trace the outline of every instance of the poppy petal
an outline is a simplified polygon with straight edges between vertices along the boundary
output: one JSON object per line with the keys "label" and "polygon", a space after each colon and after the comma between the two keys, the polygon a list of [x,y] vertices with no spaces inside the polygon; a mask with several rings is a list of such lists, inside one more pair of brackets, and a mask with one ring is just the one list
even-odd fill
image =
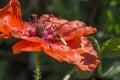
{"label": "poppy petal", "polygon": [[42,49],[41,45],[42,47],[42,43],[37,43],[25,40],[22,40],[13,45],[13,52],[14,54],[18,54],[24,51],[29,52],[40,52]]}
{"label": "poppy petal", "polygon": [[68,22],[60,27],[58,28],[60,29],[56,30],[56,33],[60,34],[65,40],[67,40],[74,39],[75,37],[75,39],[80,37],[83,36],[84,36],[95,33],[96,32],[96,28],[92,28],[91,26],[87,26],[85,23],[75,20],[76,21],[72,21]]}
{"label": "poppy petal", "polygon": [[22,21],[21,10],[20,9],[20,5],[18,0],[10,0],[10,1],[4,8],[0,9],[0,32],[7,34],[5,35],[10,35],[11,34],[11,30],[14,30],[22,28],[24,25]]}
{"label": "poppy petal", "polygon": [[21,32],[17,31],[13,31],[12,33],[12,37],[13,36],[16,38],[25,40],[33,42],[44,43],[45,43],[41,38],[36,36],[34,37],[35,36],[31,37],[27,36],[22,34]]}
{"label": "poppy petal", "polygon": [[[57,60],[61,62],[64,61],[68,62],[68,63],[77,65],[79,68],[85,71],[93,71],[96,67],[99,62],[96,52],[93,48],[90,42],[83,37],[84,38],[80,40],[77,42],[79,45],[79,49],[78,46],[75,46],[73,45],[69,47],[61,44],[62,45],[58,44],[49,44],[46,48],[45,46],[44,50],[46,53],[47,54]],[[83,40],[87,40],[85,41],[83,43]],[[74,43],[76,40],[74,41],[73,39]]]}
{"label": "poppy petal", "polygon": [[9,38],[11,36],[8,34],[2,33],[1,35],[0,33],[0,38]]}
{"label": "poppy petal", "polygon": [[39,43],[46,44],[41,38],[37,37],[33,37],[21,36],[21,40],[22,39],[33,42]]}
{"label": "poppy petal", "polygon": [[92,34],[96,32],[96,28],[92,28],[91,26],[88,26],[84,23],[80,21],[76,20],[72,21],[68,21],[64,19],[58,18],[52,15],[47,14],[43,15],[40,19],[40,22],[46,25],[46,27],[51,25],[52,26],[56,28],[54,32],[56,34],[60,34],[65,40],[69,40],[74,38],[78,38],[82,36],[89,35],[87,34]]}
{"label": "poppy petal", "polygon": [[68,56],[69,58],[70,55],[73,56],[72,50],[67,46],[60,44],[48,44],[48,46],[44,46],[44,50],[46,53],[47,54],[55,59],[56,59],[61,62],[62,62],[64,58]]}

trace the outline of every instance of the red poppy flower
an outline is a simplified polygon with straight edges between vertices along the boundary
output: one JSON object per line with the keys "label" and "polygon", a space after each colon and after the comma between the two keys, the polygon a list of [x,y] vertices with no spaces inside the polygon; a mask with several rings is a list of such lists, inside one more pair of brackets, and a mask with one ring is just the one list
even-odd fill
{"label": "red poppy flower", "polygon": [[77,65],[79,68],[85,71],[87,70],[89,71],[93,71],[96,67],[99,62],[96,52],[93,48],[92,45],[91,41],[88,40],[85,36],[96,32],[96,28],[92,28],[91,26],[88,26],[84,23],[77,20],[72,21],[68,21],[64,19],[55,17],[55,16],[47,14],[44,15],[39,19],[34,16],[33,17],[33,22],[23,22],[22,19],[21,14],[19,1],[17,0],[10,0],[10,1],[4,8],[0,9],[0,33],[1,31],[0,37],[2,37],[6,38],[11,36],[17,38],[22,39],[14,45],[13,46],[13,50],[14,54],[18,54],[22,52],[22,51],[33,52],[38,52],[43,51],[50,56],[57,60],[61,62],[64,61],[68,62],[68,63]]}

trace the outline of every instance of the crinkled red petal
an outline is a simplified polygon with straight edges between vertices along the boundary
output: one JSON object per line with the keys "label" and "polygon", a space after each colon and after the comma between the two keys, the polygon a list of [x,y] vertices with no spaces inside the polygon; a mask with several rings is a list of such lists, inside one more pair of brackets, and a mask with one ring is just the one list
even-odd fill
{"label": "crinkled red petal", "polygon": [[[75,64],[76,65],[81,69],[85,71],[93,71],[96,67],[99,62],[96,52],[93,48],[91,42],[84,37],[82,37],[82,38],[77,41],[77,42],[75,41],[77,40],[72,40],[72,41],[76,42],[75,44],[75,45],[72,45],[69,43],[67,44],[72,46],[66,46],[61,44],[48,44],[48,46],[46,46],[45,45],[44,50],[46,53],[47,54],[57,60],[63,62],[61,61],[65,61],[71,64]],[[76,47],[76,43],[77,45]]]}
{"label": "crinkled red petal", "polygon": [[[22,40],[13,45],[13,52],[14,54],[18,54],[22,52],[39,52],[43,50],[43,44],[42,43],[38,43],[25,40]],[[44,45],[45,45],[45,44],[44,43]]]}
{"label": "crinkled red petal", "polygon": [[33,42],[44,43],[45,43],[43,39],[42,40],[39,36],[37,37],[38,36],[33,37],[35,36],[31,37],[27,36],[22,34],[21,31],[17,30],[19,31],[14,31],[12,32],[12,36],[14,36],[16,38],[25,40]]}
{"label": "crinkled red petal", "polygon": [[0,33],[0,38],[6,38],[6,39],[12,36],[9,35],[11,34],[2,33],[1,35]]}
{"label": "crinkled red petal", "polygon": [[11,35],[11,31],[14,30],[16,30],[17,28],[17,30],[22,28],[24,25],[22,19],[20,5],[18,0],[10,0],[10,1],[4,8],[0,9],[0,32],[1,32],[7,35],[7,36],[10,35]]}
{"label": "crinkled red petal", "polygon": [[72,21],[68,21],[64,19],[58,18],[52,15],[46,14],[44,15],[40,18],[40,22],[46,25],[46,27],[49,26],[54,26],[52,27],[56,28],[54,32],[54,34],[60,34],[65,40],[69,40],[74,38],[78,38],[82,36],[89,35],[87,34],[92,34],[96,32],[96,28],[92,28],[91,26],[88,26],[84,23],[80,21],[76,20]]}

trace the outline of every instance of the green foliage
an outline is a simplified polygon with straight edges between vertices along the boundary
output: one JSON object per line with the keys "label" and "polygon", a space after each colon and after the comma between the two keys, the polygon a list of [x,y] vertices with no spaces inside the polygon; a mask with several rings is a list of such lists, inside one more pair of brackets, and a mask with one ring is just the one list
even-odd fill
{"label": "green foliage", "polygon": [[102,57],[105,58],[115,58],[120,57],[120,38],[116,38],[112,39],[105,41],[101,47],[102,51]]}
{"label": "green foliage", "polygon": [[93,71],[83,71],[76,67],[75,71],[76,69],[76,77],[78,77],[80,79],[89,79],[93,73]]}
{"label": "green foliage", "polygon": [[108,32],[112,32],[117,35],[120,35],[120,22],[119,24],[120,18],[120,10],[119,9],[120,5],[117,0],[112,0],[109,2],[109,6],[107,10],[106,11],[106,15],[108,19],[107,21],[108,27],[107,25],[107,30]]}
{"label": "green foliage", "polygon": [[53,10],[51,12],[63,17],[70,20],[75,19],[80,19],[80,13],[81,13],[79,8],[80,0],[69,0],[69,3],[68,1],[64,2],[61,0],[52,0],[52,4]]}
{"label": "green foliage", "polygon": [[112,58],[104,58],[103,61],[103,67],[102,65],[103,69],[103,77],[108,79],[111,80],[119,80],[120,79],[120,75],[119,77],[120,73],[120,59],[118,58],[114,59],[116,58],[112,59],[114,58],[110,59]]}
{"label": "green foliage", "polygon": [[103,77],[111,80],[119,80],[120,76],[119,78],[120,72],[120,38],[115,38],[113,39],[112,39],[105,41],[101,47],[102,62],[103,73]]}

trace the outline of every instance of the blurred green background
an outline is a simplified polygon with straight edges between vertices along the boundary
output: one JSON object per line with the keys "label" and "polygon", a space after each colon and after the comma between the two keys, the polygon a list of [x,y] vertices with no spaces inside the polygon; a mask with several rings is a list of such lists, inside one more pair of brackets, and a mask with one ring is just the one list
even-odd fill
{"label": "blurred green background", "polygon": [[[22,11],[22,16],[24,20],[24,21],[28,21],[28,18],[34,13],[38,14],[40,16],[47,13],[53,14],[60,17],[64,18],[68,20],[72,20],[77,19],[84,22],[88,25],[90,25],[96,27],[98,31],[97,32],[95,35],[94,33],[95,39],[96,37],[99,42],[101,46],[102,44],[102,43],[108,39],[114,38],[120,36],[120,0],[20,0]],[[34,53],[24,53],[17,55],[13,55],[12,50],[12,46],[17,40],[13,38],[9,38],[11,39],[0,39],[0,80],[34,80],[34,76],[33,78],[34,72]],[[40,62],[41,68],[40,66],[41,72],[42,80],[62,80],[65,75],[73,69],[73,65],[68,64],[64,62],[62,63],[59,62],[51,58],[47,55],[43,53],[41,53],[40,56]],[[118,80],[120,79],[119,74],[120,76],[120,59],[116,58],[117,59],[103,59],[103,71],[106,71],[107,67],[109,67],[108,63],[109,64],[113,64],[116,66],[118,66],[114,69],[119,68],[115,71],[117,71],[117,74],[114,70],[114,73],[108,75],[106,72],[105,75],[107,74],[107,78],[103,80]],[[100,80],[98,79],[97,79],[97,75],[95,75],[96,71],[97,70],[95,70],[91,77],[87,79],[81,79],[75,78],[77,77],[73,75],[71,79],[72,80]],[[10,0],[0,0],[0,8],[4,7],[9,1]],[[111,62],[115,60],[118,62],[113,63]]]}

